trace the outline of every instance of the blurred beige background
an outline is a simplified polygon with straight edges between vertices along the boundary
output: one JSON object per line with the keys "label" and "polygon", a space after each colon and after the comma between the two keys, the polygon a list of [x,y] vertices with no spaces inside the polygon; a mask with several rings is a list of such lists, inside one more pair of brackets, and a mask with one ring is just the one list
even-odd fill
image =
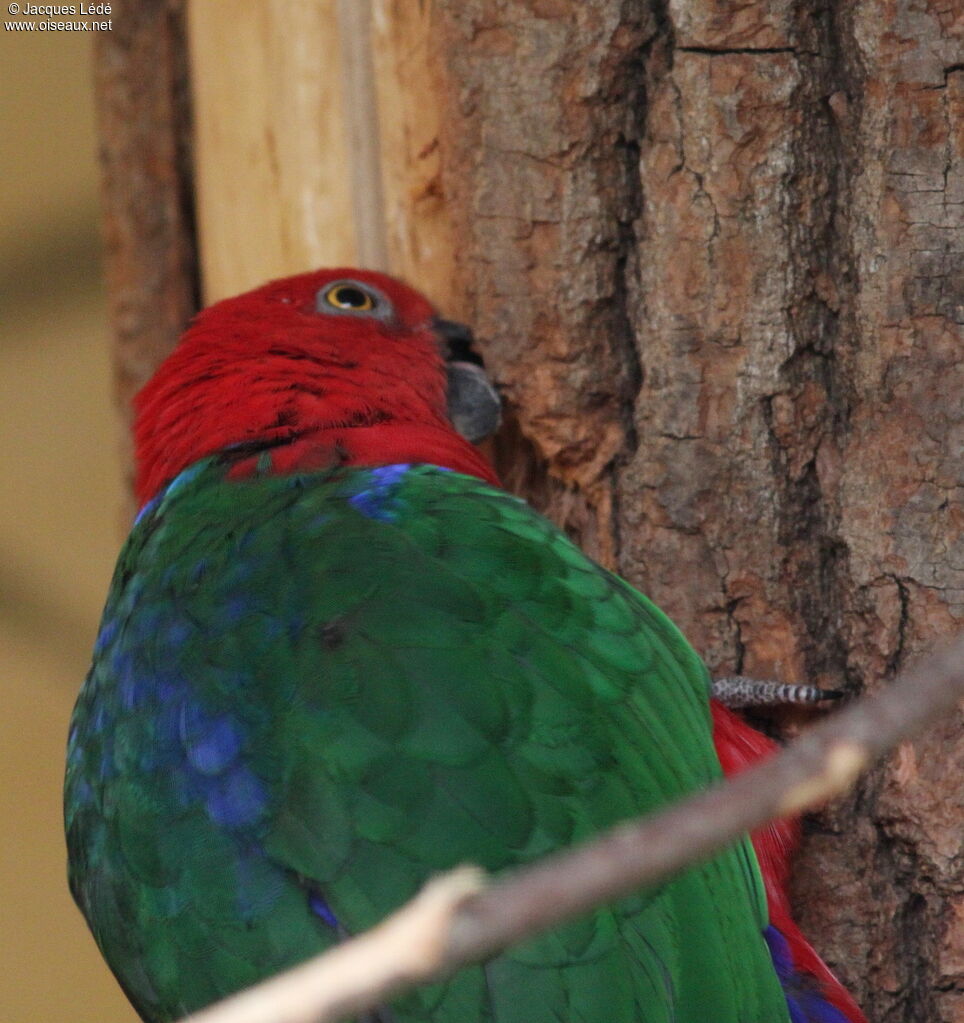
{"label": "blurred beige background", "polygon": [[84,671],[110,574],[122,536],[118,422],[112,403],[105,304],[98,226],[96,147],[90,71],[91,36],[60,33],[16,33],[0,32],[3,188],[0,192],[0,423],[2,427],[2,487],[0,491],[0,761],[0,962],[0,1023],[131,1023],[136,1019],[103,963],[66,888],[61,809],[63,752],[69,714]]}

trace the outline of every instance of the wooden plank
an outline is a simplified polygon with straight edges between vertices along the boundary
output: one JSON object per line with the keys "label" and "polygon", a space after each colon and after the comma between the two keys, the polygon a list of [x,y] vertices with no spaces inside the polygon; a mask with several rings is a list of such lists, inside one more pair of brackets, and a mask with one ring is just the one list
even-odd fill
{"label": "wooden plank", "polygon": [[[321,265],[359,264],[396,273],[427,291],[442,308],[453,311],[452,233],[441,184],[438,133],[443,71],[430,60],[431,3],[413,4],[405,0],[221,0],[217,3],[191,0],[189,21],[196,124],[195,145],[199,230],[205,301],[249,288],[266,279]],[[225,60],[223,40],[231,40],[231,60]]]}
{"label": "wooden plank", "polygon": [[343,114],[344,129],[351,160],[350,170],[358,261],[365,267],[382,270],[391,270],[386,237],[378,105],[372,52],[371,11],[370,0],[338,0],[337,10],[341,48],[343,95],[347,101]]}
{"label": "wooden plank", "polygon": [[393,272],[424,290],[449,316],[462,314],[453,267],[454,236],[441,178],[442,152],[439,143],[441,104],[446,88],[445,70],[434,56],[437,50],[431,43],[433,0],[413,4],[410,0],[372,0],[371,41],[379,119],[383,190],[389,264]]}
{"label": "wooden plank", "polygon": [[348,150],[341,112],[345,109],[335,0],[193,0],[189,5],[189,34],[195,110],[195,153],[199,231],[204,297],[207,302],[253,287],[268,279],[326,265],[355,264],[357,255]]}

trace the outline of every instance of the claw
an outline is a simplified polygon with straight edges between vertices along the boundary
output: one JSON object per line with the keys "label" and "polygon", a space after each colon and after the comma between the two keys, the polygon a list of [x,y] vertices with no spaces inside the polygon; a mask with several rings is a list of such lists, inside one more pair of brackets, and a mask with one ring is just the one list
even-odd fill
{"label": "claw", "polygon": [[730,709],[794,704],[799,705],[810,705],[829,700],[840,700],[846,693],[841,689],[823,689],[817,686],[802,684],[788,684],[765,680],[758,680],[743,676],[729,676],[711,680],[711,696]]}

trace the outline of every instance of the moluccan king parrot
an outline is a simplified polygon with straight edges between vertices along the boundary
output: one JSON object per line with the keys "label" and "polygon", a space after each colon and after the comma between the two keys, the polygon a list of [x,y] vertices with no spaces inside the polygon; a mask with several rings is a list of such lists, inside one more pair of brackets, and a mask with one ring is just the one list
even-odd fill
{"label": "moluccan king parrot", "polygon": [[[337,268],[277,281],[203,311],[136,400],[139,515],[118,562],[88,674],[70,728],[65,803],[71,889],[113,971],[144,1020],[169,1021],[260,980],[371,926],[412,897],[431,874],[468,862],[503,871],[679,799],[770,751],[768,741],[709,699],[707,670],[675,626],[646,597],[584,556],[558,529],[500,486],[492,469],[470,442],[495,426],[498,399],[473,359],[466,328],[441,320],[421,295],[385,275]],[[781,825],[737,844],[658,888],[639,893],[397,1000],[377,1017],[403,1023],[856,1023],[864,1017],[789,920],[784,887],[793,828]]]}

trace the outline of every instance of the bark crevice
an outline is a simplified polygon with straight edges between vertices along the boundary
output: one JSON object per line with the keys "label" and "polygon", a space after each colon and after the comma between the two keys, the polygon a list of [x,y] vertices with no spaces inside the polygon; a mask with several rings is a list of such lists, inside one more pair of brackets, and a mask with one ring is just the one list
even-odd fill
{"label": "bark crevice", "polygon": [[[952,485],[959,476],[959,324],[964,318],[960,252],[962,152],[953,131],[964,105],[957,29],[944,14],[899,0],[883,9],[875,0],[787,0],[761,5],[614,0],[438,0],[446,25],[512,21],[516,30],[437,36],[458,83],[459,113],[446,144],[457,171],[445,188],[463,222],[460,266],[471,308],[510,403],[510,425],[501,464],[576,539],[643,589],[676,621],[713,670],[860,688],[881,685],[919,650],[960,626],[959,513]],[[869,778],[856,794],[810,819],[797,882],[802,923],[874,1018],[952,1018],[964,991],[939,905],[943,898],[964,920],[964,884],[945,852],[961,842],[946,827],[947,808],[961,799],[934,765],[962,754],[951,721],[946,734],[919,741]],[[923,924],[924,980],[912,981],[901,913]],[[505,80],[543,116],[527,122]],[[924,899],[907,908],[908,886]]]}
{"label": "bark crevice", "polygon": [[676,49],[681,53],[691,53],[711,56],[738,55],[753,55],[796,54],[800,51],[791,46],[773,47],[728,47],[688,46],[681,46]]}

